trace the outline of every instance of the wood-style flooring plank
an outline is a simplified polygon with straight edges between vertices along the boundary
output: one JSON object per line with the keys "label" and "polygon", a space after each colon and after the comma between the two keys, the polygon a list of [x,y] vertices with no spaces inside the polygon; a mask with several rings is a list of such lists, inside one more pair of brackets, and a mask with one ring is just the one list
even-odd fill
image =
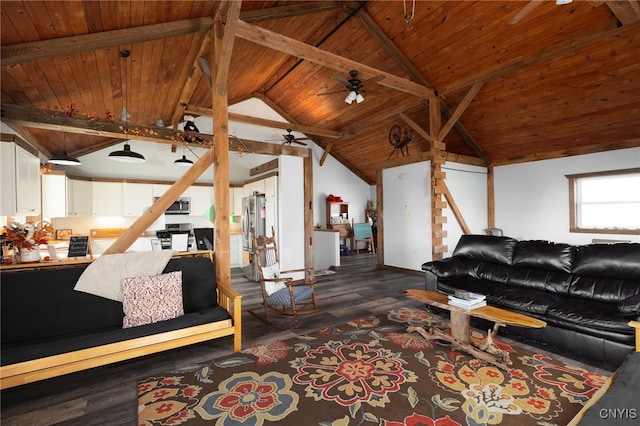
{"label": "wood-style flooring plank", "polygon": [[[232,336],[218,339],[143,357],[4,390],[0,394],[0,424],[26,426],[61,425],[70,426],[135,425],[137,420],[137,384],[139,380],[168,371],[206,364],[214,358],[232,353],[233,341]],[[239,270],[232,270],[232,287],[243,296],[243,349],[277,340],[288,338],[338,324],[401,307],[425,308],[423,304],[404,296],[403,291],[409,289],[424,289],[424,277],[421,273],[405,272],[393,269],[376,269],[376,256],[366,255],[341,257],[342,268],[335,274],[318,277],[316,291],[320,312],[299,318],[302,325],[299,329],[283,329],[268,326],[247,313],[247,309],[260,309],[261,296],[259,284],[245,279]]]}

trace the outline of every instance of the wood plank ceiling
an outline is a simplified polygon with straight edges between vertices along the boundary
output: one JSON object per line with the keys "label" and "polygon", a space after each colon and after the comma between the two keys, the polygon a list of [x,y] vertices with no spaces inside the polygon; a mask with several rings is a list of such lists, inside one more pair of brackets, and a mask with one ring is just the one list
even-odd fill
{"label": "wood plank ceiling", "polygon": [[[411,10],[413,1],[337,2],[243,1],[230,67],[228,89],[230,104],[252,97],[260,97],[291,122],[306,127],[309,137],[370,184],[375,183],[377,165],[399,155],[388,142],[389,129],[395,124],[414,131],[408,154],[429,152],[429,102],[440,102],[444,125],[451,114],[460,118],[444,138],[447,152],[469,157],[475,164],[498,165],[640,146],[640,7],[637,1],[577,1],[560,7],[553,1],[526,1],[417,1],[411,30],[405,20],[405,7]],[[158,118],[175,125],[185,109],[199,113],[211,111],[210,80],[206,66],[212,48],[206,43],[217,3],[209,1],[5,1],[0,2],[2,50],[0,76],[3,120],[49,157],[65,149],[77,156],[118,142],[125,135],[95,131],[118,123],[120,112],[126,104],[135,124],[153,138],[164,131],[154,126]],[[319,94],[344,88],[334,75],[347,79],[350,65],[361,73],[365,86],[363,103],[345,104],[346,91],[328,95]],[[52,117],[63,112],[91,120],[55,121]],[[128,60],[118,56],[123,48],[132,51]],[[164,137],[166,142],[179,143],[175,134]],[[306,44],[298,51],[296,41]]]}

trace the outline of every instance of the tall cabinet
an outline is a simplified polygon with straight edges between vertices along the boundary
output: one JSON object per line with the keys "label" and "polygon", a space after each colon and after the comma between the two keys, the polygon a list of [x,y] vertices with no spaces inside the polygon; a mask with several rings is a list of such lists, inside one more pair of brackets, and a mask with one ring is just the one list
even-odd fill
{"label": "tall cabinet", "polygon": [[350,225],[349,202],[342,202],[326,201],[326,211],[327,229],[335,229],[339,231],[339,238],[341,242],[344,241],[344,245],[347,246],[347,239],[351,244],[352,242],[353,233]]}

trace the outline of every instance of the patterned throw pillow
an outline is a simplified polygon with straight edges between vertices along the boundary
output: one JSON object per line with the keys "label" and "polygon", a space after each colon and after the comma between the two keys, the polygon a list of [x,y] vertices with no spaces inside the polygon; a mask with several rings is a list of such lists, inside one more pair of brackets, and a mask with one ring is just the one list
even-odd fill
{"label": "patterned throw pillow", "polygon": [[123,322],[123,328],[134,327],[179,317],[184,315],[182,295],[182,271],[176,271],[165,274],[153,276],[122,278],[122,284],[124,317]]}
{"label": "patterned throw pillow", "polygon": [[[275,263],[266,267],[262,267],[262,274],[265,279],[272,279],[280,277],[280,269],[278,263]],[[286,288],[285,284],[281,282],[265,282],[265,290],[269,296],[277,291],[281,289]]]}

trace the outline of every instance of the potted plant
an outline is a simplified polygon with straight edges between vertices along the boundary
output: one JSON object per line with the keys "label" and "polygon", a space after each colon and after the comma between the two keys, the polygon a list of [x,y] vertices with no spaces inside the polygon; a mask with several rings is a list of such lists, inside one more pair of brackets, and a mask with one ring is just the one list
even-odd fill
{"label": "potted plant", "polygon": [[14,250],[14,253],[19,254],[20,263],[31,263],[40,261],[40,253],[39,248],[40,244],[47,244],[53,233],[53,227],[44,221],[40,221],[35,224],[28,223],[26,224],[12,223],[11,226],[4,226],[2,235],[0,241],[3,247],[3,254],[6,252],[4,246]]}

